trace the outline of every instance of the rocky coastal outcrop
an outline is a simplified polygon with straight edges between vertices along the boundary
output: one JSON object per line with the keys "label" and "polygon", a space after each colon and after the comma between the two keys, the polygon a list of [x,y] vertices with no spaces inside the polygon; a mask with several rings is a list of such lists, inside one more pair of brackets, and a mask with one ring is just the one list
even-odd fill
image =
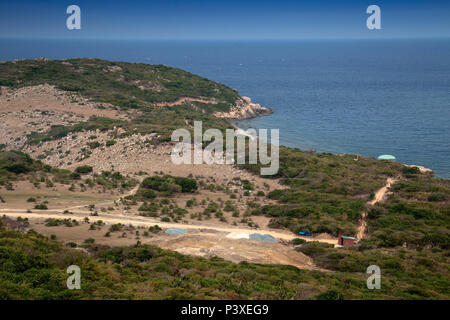
{"label": "rocky coastal outcrop", "polygon": [[434,174],[433,170],[419,165],[405,165],[408,167],[414,167],[418,168],[421,173],[424,174],[434,175]]}
{"label": "rocky coastal outcrop", "polygon": [[218,112],[214,113],[215,117],[230,119],[239,120],[248,119],[260,116],[268,115],[274,112],[271,108],[264,107],[259,104],[253,103],[249,97],[242,96],[241,99],[237,100],[235,106],[231,107],[229,112]]}

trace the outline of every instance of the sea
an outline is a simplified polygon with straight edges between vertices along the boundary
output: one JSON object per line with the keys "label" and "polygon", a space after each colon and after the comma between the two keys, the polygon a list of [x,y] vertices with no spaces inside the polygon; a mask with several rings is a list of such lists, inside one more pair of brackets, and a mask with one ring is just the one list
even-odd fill
{"label": "sea", "polygon": [[271,108],[275,111],[272,115],[237,122],[240,128],[263,128],[280,130],[280,144],[291,147],[320,152],[347,153],[376,157],[383,154],[394,155],[399,162],[424,166],[433,170],[437,176],[450,179],[450,39],[327,40],[269,41],[186,41],[33,39],[0,39],[0,60],[6,60],[43,57],[54,59],[81,57],[93,57],[117,61],[138,62],[153,64],[163,64],[183,69],[234,88],[257,103]]}

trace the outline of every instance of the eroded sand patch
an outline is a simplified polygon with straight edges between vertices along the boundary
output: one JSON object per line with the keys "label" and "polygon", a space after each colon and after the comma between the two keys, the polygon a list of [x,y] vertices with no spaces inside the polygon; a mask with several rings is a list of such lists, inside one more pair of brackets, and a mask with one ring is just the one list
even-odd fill
{"label": "eroded sand patch", "polygon": [[[204,232],[200,230],[189,230],[189,233],[184,235],[168,235],[163,232],[156,234],[152,234],[148,237],[141,237],[137,238],[135,232],[128,232],[124,238],[122,232],[111,233],[111,237],[105,237],[105,233],[109,230],[109,225],[105,225],[98,230],[89,230],[89,224],[83,223],[79,226],[70,228],[65,226],[51,227],[45,227],[43,219],[37,224],[33,219],[32,224],[33,229],[41,233],[48,235],[52,234],[56,235],[57,239],[64,242],[75,242],[81,245],[86,239],[91,238],[95,239],[95,243],[111,246],[135,245],[138,240],[144,244],[155,245],[164,249],[172,250],[184,254],[209,258],[216,256],[237,263],[244,261],[252,263],[269,264],[278,264],[291,265],[303,269],[322,270],[315,266],[311,258],[299,252],[295,251],[293,247],[286,246],[278,242],[276,243],[262,242],[243,239],[230,239],[226,238],[226,233],[220,232],[209,233],[208,231]],[[142,230],[137,229],[142,236]],[[97,221],[91,218],[92,222]]]}

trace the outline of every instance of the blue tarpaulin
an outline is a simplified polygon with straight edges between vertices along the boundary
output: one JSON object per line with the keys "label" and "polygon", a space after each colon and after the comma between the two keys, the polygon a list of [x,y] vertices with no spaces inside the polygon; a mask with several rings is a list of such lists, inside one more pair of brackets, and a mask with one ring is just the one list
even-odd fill
{"label": "blue tarpaulin", "polygon": [[187,232],[187,230],[186,229],[178,228],[169,228],[164,232],[167,234],[175,235],[180,234],[186,234]]}
{"label": "blue tarpaulin", "polygon": [[254,233],[255,234],[250,234],[249,239],[252,240],[267,242],[276,242],[275,238],[272,236],[268,234],[264,234]]}

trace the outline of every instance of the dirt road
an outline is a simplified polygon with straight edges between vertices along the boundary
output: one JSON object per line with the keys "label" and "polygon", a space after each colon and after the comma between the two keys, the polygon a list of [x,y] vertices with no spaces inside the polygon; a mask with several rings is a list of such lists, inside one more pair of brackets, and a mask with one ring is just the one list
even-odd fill
{"label": "dirt road", "polygon": [[[173,228],[196,229],[207,229],[216,231],[229,233],[233,232],[242,233],[259,233],[268,234],[278,239],[289,241],[299,237],[292,233],[288,231],[277,231],[271,230],[230,227],[216,226],[197,224],[190,224],[163,222],[146,217],[134,216],[134,217],[119,215],[106,214],[102,215],[98,215],[89,219],[101,220],[106,223],[115,224],[119,223],[127,225],[131,224],[149,227],[156,224],[163,228]],[[78,221],[83,221],[87,215],[80,215],[80,213],[74,212],[74,214],[65,214],[59,211],[53,210],[44,210],[40,211],[36,210],[32,213],[27,213],[26,210],[14,209],[1,209],[0,214],[10,217],[19,217],[33,219],[46,219],[50,218],[57,219],[74,219]],[[307,241],[318,241],[332,244],[336,244],[336,239],[323,239],[317,240],[310,237],[300,237],[301,238]]]}
{"label": "dirt road", "polygon": [[[86,208],[86,205],[81,205],[57,210],[36,210],[32,213],[28,213],[26,209],[0,209],[0,214],[12,217],[26,217],[30,219],[46,219],[50,218],[57,219],[74,219],[78,221],[83,221],[87,216],[92,219],[101,220],[106,223],[115,224],[120,223],[126,225],[152,226],[156,224],[163,228],[205,229],[222,232],[231,233],[249,233],[247,234],[258,233],[269,234],[275,238],[290,241],[296,238],[300,238],[309,241],[317,241],[332,244],[336,244],[338,239],[326,239],[322,238],[318,239],[311,237],[303,237],[293,234],[289,231],[279,230],[256,229],[233,227],[228,227],[197,224],[190,224],[163,222],[159,220],[138,216],[128,216],[116,214],[100,214],[94,217],[90,217],[90,211],[74,210],[75,209]],[[139,188],[140,181],[137,186],[121,197],[124,197],[135,194]],[[109,201],[100,204],[105,205],[114,203],[114,201]],[[73,214],[64,214],[65,210],[69,211]]]}
{"label": "dirt road", "polygon": [[[373,205],[383,201],[386,194],[391,185],[397,181],[397,179],[392,178],[388,178],[385,185],[377,191],[376,192],[373,199],[366,204]],[[362,214],[361,223],[359,227],[358,228],[357,237],[358,241],[362,239],[364,237],[367,226],[367,212],[364,211]]]}
{"label": "dirt road", "polygon": [[182,97],[177,100],[172,102],[167,102],[155,103],[152,105],[159,106],[176,106],[181,105],[186,102],[198,102],[208,104],[216,104],[218,103],[216,100],[212,99],[190,98],[192,97]]}

